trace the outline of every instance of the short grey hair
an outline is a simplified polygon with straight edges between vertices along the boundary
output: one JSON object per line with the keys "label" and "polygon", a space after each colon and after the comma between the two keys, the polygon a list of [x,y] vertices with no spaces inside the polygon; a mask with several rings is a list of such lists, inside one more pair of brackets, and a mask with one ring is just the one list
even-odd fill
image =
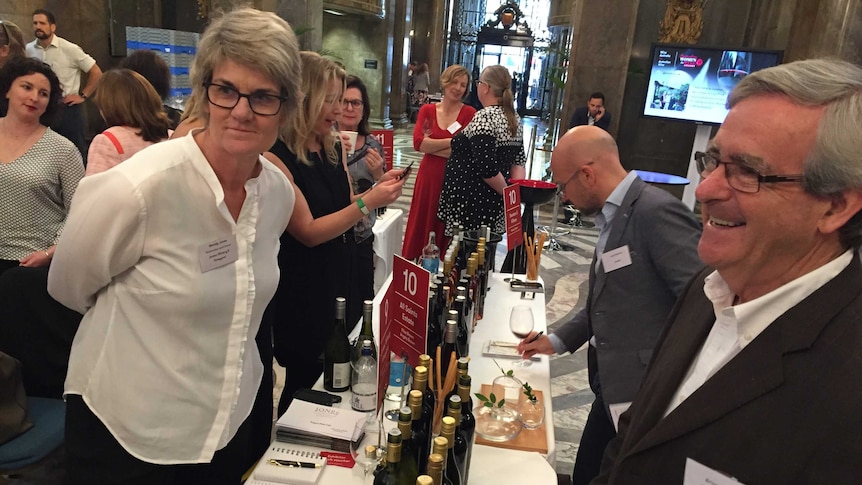
{"label": "short grey hair", "polygon": [[301,82],[301,66],[297,38],[288,23],[273,13],[260,11],[252,8],[244,7],[228,12],[212,21],[202,35],[190,72],[190,81],[192,85],[192,97],[196,111],[193,115],[208,121],[207,104],[204,83],[209,82],[216,67],[223,62],[230,60],[267,74],[280,88],[281,94],[287,98],[280,113],[286,121],[294,116],[302,98]]}
{"label": "short grey hair", "polygon": [[[862,67],[836,59],[810,59],[785,64],[755,72],[745,77],[730,94],[728,104],[731,108],[746,98],[761,95],[778,95],[788,97],[792,102],[805,106],[825,106],[825,111],[818,127],[814,146],[804,162],[803,169],[805,190],[819,196],[830,197],[849,189],[862,190]],[[858,248],[862,243],[862,211],[853,216],[839,232],[842,244],[846,247]]]}

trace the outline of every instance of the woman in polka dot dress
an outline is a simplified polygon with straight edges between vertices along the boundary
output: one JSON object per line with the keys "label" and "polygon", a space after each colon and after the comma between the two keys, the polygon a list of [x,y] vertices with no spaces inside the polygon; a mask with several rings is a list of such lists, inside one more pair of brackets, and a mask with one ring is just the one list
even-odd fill
{"label": "woman in polka dot dress", "polygon": [[16,58],[5,65],[0,78],[0,91],[3,102],[9,107],[6,116],[0,119],[0,273],[17,266],[36,268],[48,266],[53,256],[55,242],[64,227],[68,210],[79,181],[84,176],[84,167],[80,154],[72,143],[48,127],[62,96],[59,81],[48,65],[34,59]]}
{"label": "woman in polka dot dress", "polygon": [[515,111],[510,75],[505,67],[497,65],[486,68],[480,75],[476,88],[479,99],[485,108],[477,112],[473,119],[464,130],[451,140],[452,153],[446,166],[438,210],[438,217],[444,221],[446,236],[451,236],[458,225],[463,224],[466,230],[477,230],[482,225],[487,225],[496,233],[504,232],[504,221],[502,193],[510,178],[524,178],[526,158],[523,146],[522,126]]}

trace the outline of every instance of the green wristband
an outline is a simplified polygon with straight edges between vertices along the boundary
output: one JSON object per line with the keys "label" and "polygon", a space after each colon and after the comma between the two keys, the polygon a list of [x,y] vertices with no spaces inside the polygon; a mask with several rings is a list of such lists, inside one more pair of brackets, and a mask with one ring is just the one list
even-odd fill
{"label": "green wristband", "polygon": [[366,206],[361,198],[358,198],[356,203],[360,211],[365,215],[370,215],[370,211]]}

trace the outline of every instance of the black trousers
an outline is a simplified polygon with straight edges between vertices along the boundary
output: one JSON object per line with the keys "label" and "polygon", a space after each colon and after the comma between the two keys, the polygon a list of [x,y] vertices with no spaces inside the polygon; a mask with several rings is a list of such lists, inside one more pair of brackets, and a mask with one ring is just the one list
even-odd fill
{"label": "black trousers", "polygon": [[59,134],[63,136],[73,143],[78,148],[86,167],[88,147],[85,140],[85,123],[82,104],[72,105],[71,106],[60,103],[56,116],[51,128]]}
{"label": "black trousers", "polygon": [[606,409],[606,405],[602,397],[598,374],[598,367],[595,348],[589,345],[588,354],[588,369],[590,381],[590,386],[596,396],[587,419],[576,456],[572,479],[573,485],[586,485],[599,474],[603,455],[608,444],[616,435],[616,431]]}
{"label": "black trousers", "polygon": [[67,399],[65,448],[67,473],[67,485],[113,484],[133,485],[240,484],[248,460],[251,419],[246,419],[232,440],[222,449],[216,452],[211,463],[200,464],[160,465],[144,462],[134,457],[125,450],[96,416],[92,412],[79,395],[68,395]]}

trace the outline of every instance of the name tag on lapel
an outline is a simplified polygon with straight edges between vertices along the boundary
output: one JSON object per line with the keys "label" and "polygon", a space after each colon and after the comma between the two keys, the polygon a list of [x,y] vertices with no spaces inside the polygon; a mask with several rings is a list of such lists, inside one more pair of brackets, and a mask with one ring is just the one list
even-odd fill
{"label": "name tag on lapel", "polygon": [[204,273],[235,262],[238,258],[237,247],[237,240],[235,235],[231,234],[200,246],[199,251],[199,260],[201,272]]}
{"label": "name tag on lapel", "polygon": [[605,273],[609,273],[632,264],[631,255],[627,244],[618,248],[604,252],[601,256],[602,263],[602,267]]}
{"label": "name tag on lapel", "polygon": [[739,481],[723,473],[712,469],[690,458],[687,458],[684,473],[684,478],[683,485],[743,485]]}

